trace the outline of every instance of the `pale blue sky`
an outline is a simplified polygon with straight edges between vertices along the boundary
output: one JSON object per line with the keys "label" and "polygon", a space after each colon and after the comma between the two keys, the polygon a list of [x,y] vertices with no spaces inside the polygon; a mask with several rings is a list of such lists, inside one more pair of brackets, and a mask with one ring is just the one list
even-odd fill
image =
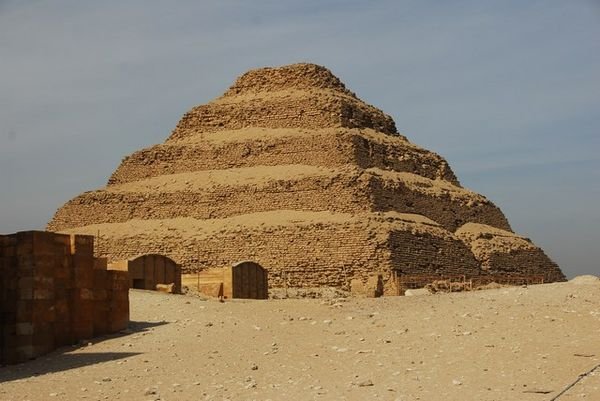
{"label": "pale blue sky", "polygon": [[81,192],[101,187],[124,156],[139,148],[163,141],[186,109],[220,95],[238,75],[251,68],[307,61],[327,66],[363,99],[393,116],[399,130],[414,142],[446,157],[463,185],[485,195],[502,208],[516,231],[533,239],[571,276],[586,273],[600,274],[600,0],[549,1],[398,1],[172,1],[0,1],[0,233],[43,228],[58,206]]}

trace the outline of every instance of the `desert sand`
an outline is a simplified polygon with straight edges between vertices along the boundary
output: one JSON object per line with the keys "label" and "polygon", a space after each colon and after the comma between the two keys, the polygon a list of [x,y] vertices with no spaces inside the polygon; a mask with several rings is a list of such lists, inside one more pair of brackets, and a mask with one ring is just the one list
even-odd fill
{"label": "desert sand", "polygon": [[130,290],[131,322],[129,330],[119,335],[93,339],[78,347],[68,347],[24,364],[0,368],[0,400],[385,400],[551,400],[586,372],[590,372],[557,400],[600,400],[600,367],[592,371],[600,362],[600,280],[588,277],[566,282],[523,287],[508,287],[474,292],[370,299],[364,298],[292,299],[260,301],[248,300],[229,300],[222,303],[192,296],[163,294],[149,291]]}

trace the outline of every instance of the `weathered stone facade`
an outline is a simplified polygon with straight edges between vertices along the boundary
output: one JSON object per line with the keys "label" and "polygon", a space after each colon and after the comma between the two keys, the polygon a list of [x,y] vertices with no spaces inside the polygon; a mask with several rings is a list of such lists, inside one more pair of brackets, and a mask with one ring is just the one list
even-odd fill
{"label": "weathered stone facade", "polygon": [[287,165],[285,169],[275,166],[175,174],[124,184],[108,186],[105,190],[87,192],[73,199],[57,212],[49,229],[66,224],[78,226],[93,224],[125,222],[134,219],[171,219],[184,216],[200,219],[221,218],[252,213],[286,209],[310,211],[330,211],[344,213],[358,213],[370,211],[395,211],[406,213],[426,215],[451,231],[468,222],[477,222],[510,229],[507,221],[499,209],[482,196],[447,182],[436,181],[410,173],[401,173],[373,168],[363,169],[348,166],[338,169],[310,168],[300,165]]}
{"label": "weathered stone facade", "polygon": [[81,340],[126,329],[129,321],[128,281],[126,272],[107,270],[106,260],[93,257],[93,237],[76,235],[72,236],[47,232],[31,231],[0,236],[0,365],[22,362],[49,352],[61,346],[73,344]]}
{"label": "weathered stone facade", "polygon": [[546,282],[559,281],[564,279],[564,275],[556,264],[538,247],[533,244],[530,239],[515,234],[507,231],[482,224],[469,223],[462,226],[455,235],[468,245],[484,272],[492,274],[518,274],[543,275]]}
{"label": "weathered stone facade", "polygon": [[326,167],[353,165],[363,168],[377,167],[388,170],[410,172],[432,179],[441,179],[459,186],[457,179],[445,160],[436,154],[415,146],[399,135],[388,135],[368,129],[345,129],[341,128],[308,130],[253,128],[246,128],[241,130],[218,132],[203,132],[195,137],[177,141],[169,141],[138,151],[126,157],[110,178],[109,185],[141,180],[153,177],[187,172],[221,170],[235,168],[262,166],[300,165]]}
{"label": "weathered stone facade", "polygon": [[[483,196],[462,188],[447,162],[438,155],[414,145],[396,131],[394,120],[383,112],[361,101],[325,68],[310,64],[299,64],[277,68],[267,68],[247,72],[221,97],[186,113],[166,142],[137,152],[125,158],[103,189],[82,194],[59,209],[47,227],[52,230],[99,235],[97,252],[111,260],[126,259],[148,252],[170,256],[187,272],[228,266],[239,260],[255,260],[268,270],[270,286],[312,287],[329,286],[348,289],[352,278],[366,280],[370,274],[381,273],[388,288],[392,271],[402,274],[477,274],[501,270],[514,253],[486,258],[480,257],[468,237],[453,232],[469,223],[484,225],[512,234],[510,225],[500,210]],[[521,259],[519,264],[531,262],[522,272],[547,273],[554,268],[541,260],[546,256],[536,248]],[[559,273],[554,279],[565,278]]]}

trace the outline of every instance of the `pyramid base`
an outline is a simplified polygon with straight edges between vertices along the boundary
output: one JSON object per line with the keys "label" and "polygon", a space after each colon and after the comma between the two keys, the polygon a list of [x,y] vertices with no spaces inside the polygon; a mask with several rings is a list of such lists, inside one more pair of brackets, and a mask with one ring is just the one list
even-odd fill
{"label": "pyramid base", "polygon": [[479,265],[468,248],[459,239],[436,223],[422,216],[393,213],[368,213],[356,215],[322,212],[279,211],[242,216],[234,218],[205,220],[179,219],[152,221],[134,221],[126,223],[94,225],[68,231],[99,233],[97,252],[111,260],[127,259],[143,254],[160,254],[170,257],[181,265],[183,273],[192,273],[211,268],[223,268],[243,260],[252,260],[268,270],[270,288],[321,288],[330,287],[349,291],[352,279],[366,281],[374,274],[382,274],[386,294],[394,293],[391,283],[392,273],[403,274],[479,275]]}

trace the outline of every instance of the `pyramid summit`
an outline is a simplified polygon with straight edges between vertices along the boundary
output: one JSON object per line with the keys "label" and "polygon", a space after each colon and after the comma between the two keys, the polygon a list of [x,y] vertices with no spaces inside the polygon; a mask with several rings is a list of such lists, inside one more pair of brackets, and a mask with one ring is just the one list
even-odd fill
{"label": "pyramid summit", "polygon": [[287,90],[318,90],[318,89],[335,91],[348,96],[356,98],[355,94],[346,89],[345,84],[328,69],[319,65],[307,63],[300,63],[279,67],[266,67],[248,71],[238,78],[232,86],[225,92],[224,97],[233,96],[249,93],[272,92]]}
{"label": "pyramid summit", "polygon": [[60,207],[48,225],[48,230],[98,235],[97,253],[112,260],[126,259],[145,253],[163,254],[180,263],[185,273],[226,266],[240,260],[253,260],[267,268],[271,287],[287,286],[304,288],[327,287],[348,289],[352,281],[366,282],[371,274],[382,274],[386,293],[394,293],[394,277],[401,275],[439,275],[526,274],[543,276],[545,281],[564,280],[561,270],[531,241],[514,233],[500,209],[483,196],[462,187],[446,161],[437,154],[419,147],[397,132],[393,118],[362,101],[326,68],[309,63],[253,70],[242,75],[221,97],[187,111],[165,142],[135,152],[125,158],[102,189],[81,194]]}
{"label": "pyramid summit", "polygon": [[390,116],[358,99],[354,94],[346,89],[344,84],[326,68],[312,64],[295,64],[277,68],[264,68],[250,71],[242,75],[224,95],[207,104],[195,107],[183,116],[169,139],[174,140],[185,138],[203,132],[222,131],[249,127],[322,129],[323,128],[368,128],[388,134],[397,134],[395,123]]}

